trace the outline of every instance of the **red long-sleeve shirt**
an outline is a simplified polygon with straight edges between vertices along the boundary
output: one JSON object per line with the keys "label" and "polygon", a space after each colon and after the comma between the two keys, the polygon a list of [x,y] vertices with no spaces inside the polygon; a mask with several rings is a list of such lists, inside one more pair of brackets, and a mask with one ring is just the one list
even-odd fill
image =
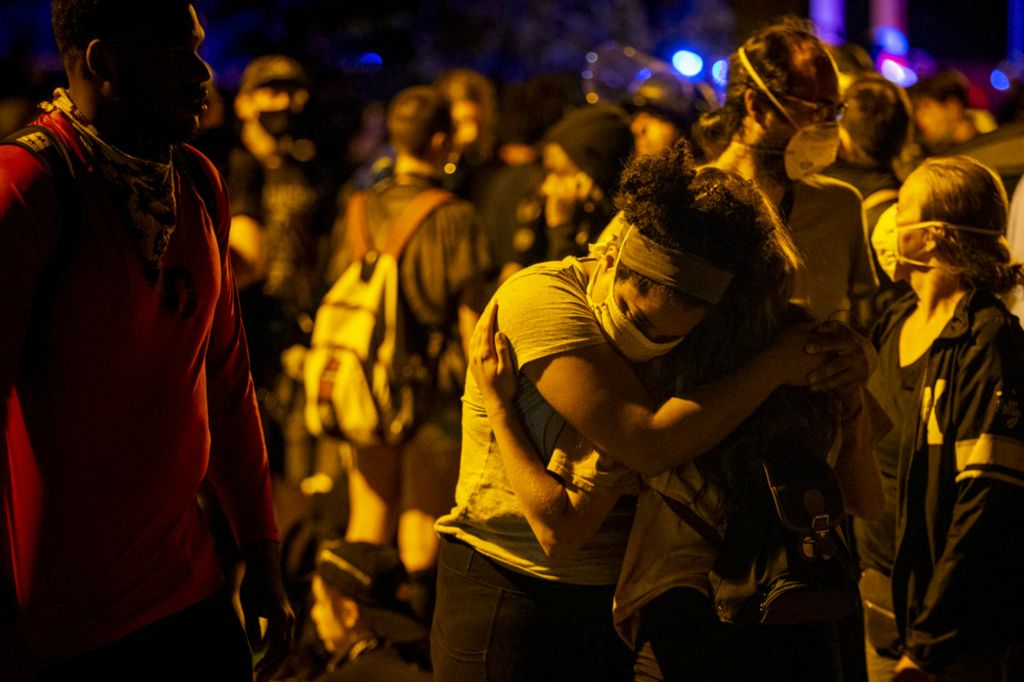
{"label": "red long-sleeve shirt", "polygon": [[39,118],[72,150],[76,179],[72,192],[55,190],[53,180],[33,154],[13,145],[0,145],[0,417],[6,438],[0,445],[0,488],[4,510],[0,554],[16,586],[24,626],[34,655],[43,662],[98,647],[213,594],[222,584],[208,526],[195,500],[200,483],[208,474],[241,543],[276,539],[268,469],[227,250],[229,211],[221,179],[205,157],[198,155],[216,191],[216,210],[208,212],[195,188],[179,171],[177,179],[177,225],[164,255],[162,283],[154,289],[143,279],[142,264],[127,224],[128,214],[114,188],[89,164],[71,124],[58,112]]}

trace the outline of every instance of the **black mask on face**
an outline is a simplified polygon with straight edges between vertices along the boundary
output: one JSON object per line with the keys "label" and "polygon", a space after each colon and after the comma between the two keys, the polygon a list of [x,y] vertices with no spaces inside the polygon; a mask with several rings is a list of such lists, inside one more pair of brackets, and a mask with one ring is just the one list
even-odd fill
{"label": "black mask on face", "polygon": [[278,138],[282,137],[293,132],[295,125],[295,116],[290,110],[280,110],[278,111],[263,111],[258,113],[258,121],[262,128],[273,137]]}

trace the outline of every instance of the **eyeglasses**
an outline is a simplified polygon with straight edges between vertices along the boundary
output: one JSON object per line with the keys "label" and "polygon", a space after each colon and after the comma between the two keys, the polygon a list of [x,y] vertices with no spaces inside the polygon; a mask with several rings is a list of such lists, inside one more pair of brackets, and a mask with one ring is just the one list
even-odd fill
{"label": "eyeglasses", "polygon": [[786,94],[778,95],[780,100],[785,100],[787,104],[792,103],[807,118],[816,123],[833,122],[841,118],[846,109],[846,104],[842,102],[820,101],[812,101]]}

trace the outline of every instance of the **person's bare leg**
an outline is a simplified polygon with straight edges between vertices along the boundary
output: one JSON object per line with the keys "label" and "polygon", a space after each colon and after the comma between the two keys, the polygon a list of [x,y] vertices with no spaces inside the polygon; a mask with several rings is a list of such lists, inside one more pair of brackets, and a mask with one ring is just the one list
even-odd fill
{"label": "person's bare leg", "polygon": [[380,446],[354,451],[353,464],[348,473],[349,505],[349,518],[345,539],[349,541],[359,541],[380,544],[389,544],[394,537],[397,518],[399,495],[399,448]]}

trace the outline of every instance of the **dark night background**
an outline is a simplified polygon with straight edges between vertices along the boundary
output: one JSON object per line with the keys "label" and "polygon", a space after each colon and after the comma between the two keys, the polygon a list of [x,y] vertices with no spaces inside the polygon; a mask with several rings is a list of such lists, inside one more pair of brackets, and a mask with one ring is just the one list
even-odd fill
{"label": "dark night background", "polygon": [[[499,84],[557,71],[577,79],[587,51],[611,38],[666,60],[681,46],[696,50],[705,57],[705,77],[713,60],[723,57],[754,29],[783,14],[808,15],[808,0],[734,0],[447,0],[424,3],[384,0],[330,2],[326,0],[198,0],[197,6],[208,31],[204,55],[214,69],[219,86],[231,93],[246,63],[254,55],[277,51],[299,58],[319,83],[315,93],[325,129],[344,136],[364,103],[385,100],[407,84],[430,81],[447,68],[470,67],[485,73]],[[928,51],[938,67],[953,65],[965,71],[975,84],[980,105],[998,105],[999,95],[989,86],[987,74],[1007,53],[1007,0],[907,0],[907,22],[911,46]],[[0,25],[1,97],[19,95],[39,101],[64,80],[50,30],[49,3],[44,0],[4,0]],[[846,39],[870,49],[868,1],[845,1]]]}

